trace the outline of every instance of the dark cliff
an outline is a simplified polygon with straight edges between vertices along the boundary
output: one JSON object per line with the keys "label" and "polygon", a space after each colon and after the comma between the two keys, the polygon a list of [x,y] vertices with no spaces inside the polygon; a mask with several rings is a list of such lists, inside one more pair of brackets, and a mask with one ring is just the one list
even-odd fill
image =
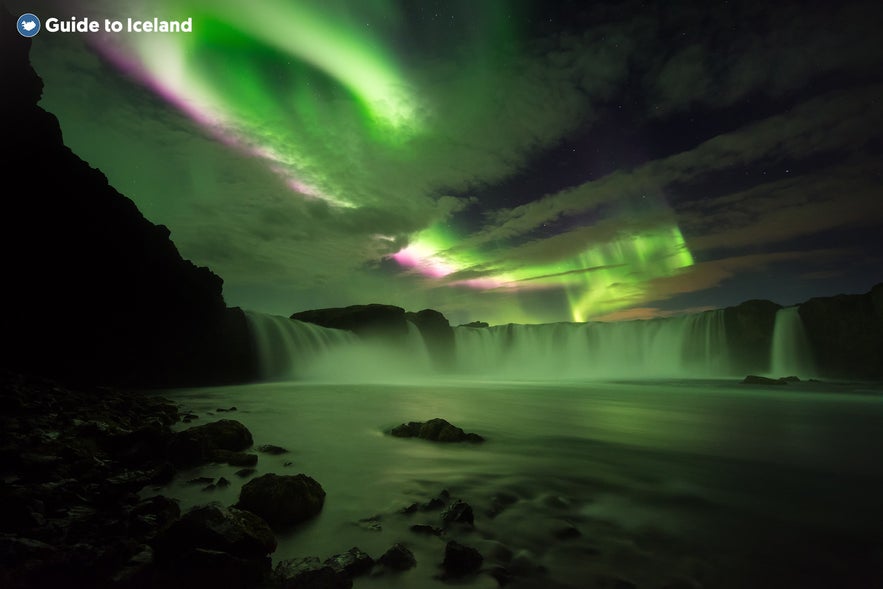
{"label": "dark cliff", "polygon": [[253,376],[255,364],[244,316],[239,309],[226,309],[222,295],[222,280],[206,268],[198,267],[181,257],[171,239],[168,228],[146,221],[133,202],[109,185],[106,177],[65,147],[57,118],[38,106],[43,83],[28,61],[31,41],[16,34],[13,18],[4,10],[0,16],[3,60],[0,64],[4,90],[0,110],[6,191],[3,207],[2,255],[3,273],[3,365],[10,369],[82,382],[143,386],[158,386],[240,381]]}

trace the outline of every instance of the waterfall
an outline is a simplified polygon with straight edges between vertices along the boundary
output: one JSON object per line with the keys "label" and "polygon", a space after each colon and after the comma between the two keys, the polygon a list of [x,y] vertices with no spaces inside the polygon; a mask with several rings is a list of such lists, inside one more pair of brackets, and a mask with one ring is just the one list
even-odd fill
{"label": "waterfall", "polygon": [[332,350],[354,344],[356,336],[348,331],[327,328],[283,317],[251,312],[245,312],[258,355],[261,377],[266,380],[282,380],[295,378],[305,375],[310,369],[310,365]]}
{"label": "waterfall", "polygon": [[672,318],[611,323],[564,323],[537,325],[509,325],[484,328],[457,327],[455,332],[458,371],[465,373],[538,378],[581,378],[709,377],[728,375],[728,351],[723,311],[718,310]]}
{"label": "waterfall", "polygon": [[[483,328],[454,327],[455,359],[454,372],[460,375],[495,378],[559,379],[564,378],[678,378],[731,376],[728,362],[729,352],[722,310],[670,318],[612,323],[563,323],[532,325],[513,324]],[[361,338],[349,331],[326,328],[282,317],[248,312],[248,319],[260,360],[261,376],[267,380],[297,379],[342,382],[385,382],[436,376],[427,347],[418,328],[408,320],[407,333],[393,339]]]}
{"label": "waterfall", "polygon": [[799,312],[799,306],[781,308],[776,314],[773,335],[771,366],[773,376],[778,377],[796,375],[804,378],[815,376],[814,364],[810,347]]}
{"label": "waterfall", "polygon": [[431,360],[421,333],[411,321],[407,321],[407,333],[400,342],[372,340],[364,340],[348,330],[332,329],[284,317],[251,312],[245,312],[259,359],[260,376],[264,380],[316,380],[340,382],[386,382],[402,377],[426,376],[431,373]]}

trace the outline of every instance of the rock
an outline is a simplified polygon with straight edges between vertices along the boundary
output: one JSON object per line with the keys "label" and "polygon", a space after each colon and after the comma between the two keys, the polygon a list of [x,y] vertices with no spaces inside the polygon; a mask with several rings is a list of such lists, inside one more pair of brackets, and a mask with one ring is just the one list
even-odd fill
{"label": "rock", "polygon": [[336,571],[344,573],[350,577],[358,576],[369,572],[374,565],[374,560],[366,553],[362,551],[357,547],[353,547],[346,552],[330,557],[324,563]]}
{"label": "rock", "polygon": [[866,294],[813,298],[799,305],[799,312],[815,363],[817,371],[823,376],[856,379],[883,379],[883,283],[878,283]]}
{"label": "rock", "polygon": [[414,324],[420,332],[434,367],[440,371],[451,371],[454,367],[456,351],[453,331],[446,317],[440,312],[430,309],[425,309],[415,313],[406,313],[406,318]]}
{"label": "rock", "polygon": [[237,507],[247,510],[262,517],[272,526],[276,527],[296,524],[318,514],[324,503],[325,493],[320,484],[305,474],[287,475],[265,474],[250,481],[242,487]]}
{"label": "rock", "polygon": [[235,472],[236,475],[243,478],[246,478],[252,475],[256,472],[256,469],[252,468],[244,468]]}
{"label": "rock", "polygon": [[222,419],[218,421],[198,426],[191,427],[174,435],[168,448],[168,455],[170,460],[179,465],[188,465],[197,464],[213,461],[217,458],[229,457],[231,453],[239,452],[251,446],[253,442],[251,432],[239,421]]}
{"label": "rock", "polygon": [[480,328],[486,328],[490,326],[487,322],[479,321],[474,321],[469,323],[459,325],[459,327]]}
{"label": "rock", "polygon": [[[731,369],[738,373],[759,372],[766,372],[770,370],[770,353],[776,313],[782,306],[770,301],[762,300],[750,300],[733,307],[723,309],[724,325],[729,351],[728,361]],[[693,354],[694,350],[686,349],[685,354]],[[695,346],[705,345],[697,339]]]}
{"label": "rock", "polygon": [[[43,84],[27,59],[31,41],[18,35],[3,35],[0,51],[4,97],[1,113],[3,133],[0,141],[6,170],[15,170],[18,178],[40,178],[40,189],[26,198],[10,199],[4,206],[4,219],[15,219],[15,227],[0,234],[5,283],[17,285],[4,294],[3,307],[16,310],[4,316],[3,336],[15,345],[4,351],[3,366],[22,373],[40,374],[73,382],[156,387],[244,381],[257,375],[257,363],[243,312],[225,307],[220,276],[181,257],[166,227],[149,222],[132,201],[111,187],[106,176],[67,148],[57,118],[39,105]],[[28,235],[40,235],[40,251],[53,252],[52,264],[38,256],[11,254],[20,251]],[[60,291],[64,290],[64,312],[46,314],[45,309],[58,308]],[[4,10],[3,30],[11,30],[16,19]]]}
{"label": "rock", "polygon": [[378,560],[379,563],[389,568],[402,571],[412,568],[416,565],[416,560],[413,554],[408,548],[398,542],[385,552]]}
{"label": "rock", "polygon": [[191,479],[185,482],[186,485],[204,485],[209,484],[214,482],[214,479],[210,477],[196,477],[198,478]]}
{"label": "rock", "polygon": [[364,338],[378,338],[398,344],[404,344],[408,334],[408,323],[405,317],[405,310],[395,306],[379,304],[369,304],[337,308],[328,308],[305,311],[293,314],[290,318],[331,328],[349,330]]}
{"label": "rock", "polygon": [[471,433],[467,434],[461,428],[454,426],[445,420],[440,418],[435,418],[425,422],[410,422],[406,424],[402,424],[394,428],[389,432],[392,436],[405,438],[414,437],[432,441],[445,442],[481,442],[485,439],[477,434]]}
{"label": "rock", "polygon": [[474,548],[463,545],[451,539],[446,545],[444,559],[442,565],[447,575],[452,576],[461,576],[479,571],[483,561],[483,556]]}
{"label": "rock", "polygon": [[225,488],[229,486],[230,485],[230,481],[224,477],[219,477],[219,478],[216,483],[215,483],[218,488]]}
{"label": "rock", "polygon": [[274,445],[265,444],[257,447],[257,451],[268,454],[273,455],[278,455],[288,453],[288,450],[282,447]]}
{"label": "rock", "polygon": [[256,465],[258,461],[258,455],[241,452],[232,452],[225,450],[216,450],[210,453],[210,462],[225,463],[234,466],[250,467]]}
{"label": "rock", "polygon": [[409,529],[413,532],[418,534],[427,535],[440,536],[443,534],[443,530],[432,526],[427,524],[414,524]]}
{"label": "rock", "polygon": [[566,540],[575,539],[581,537],[582,533],[575,527],[571,525],[567,525],[556,529],[553,532],[554,537],[560,540]]}
{"label": "rock", "polygon": [[151,537],[165,530],[180,517],[180,509],[177,501],[161,495],[157,495],[144,500],[133,506],[129,514],[129,525],[130,533],[143,537]]}
{"label": "rock", "polygon": [[225,508],[216,504],[191,509],[159,535],[154,543],[157,559],[167,561],[185,558],[186,553],[196,548],[222,552],[245,559],[262,558],[276,550],[276,540],[272,531],[265,521],[253,513],[235,508]]}
{"label": "rock", "polygon": [[442,521],[446,524],[459,523],[472,525],[474,522],[474,514],[470,505],[462,500],[456,500],[451,504],[442,512],[441,517]]}
{"label": "rock", "polygon": [[342,570],[338,570],[329,564],[320,562],[317,556],[284,560],[279,562],[273,572],[273,586],[282,589],[350,589],[352,585],[352,580],[349,574]]}
{"label": "rock", "polygon": [[755,375],[747,375],[740,384],[763,385],[788,385],[787,381],[784,379],[776,379]]}

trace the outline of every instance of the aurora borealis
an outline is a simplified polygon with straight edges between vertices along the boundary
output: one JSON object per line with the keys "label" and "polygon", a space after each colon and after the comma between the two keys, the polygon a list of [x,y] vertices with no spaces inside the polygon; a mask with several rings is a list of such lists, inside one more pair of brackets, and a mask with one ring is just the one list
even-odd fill
{"label": "aurora borealis", "polygon": [[812,296],[863,291],[880,280],[882,211],[883,55],[876,40],[883,15],[879,2],[729,3],[462,1],[443,2],[343,1],[140,0],[129,2],[6,2],[12,12],[27,10],[44,17],[193,19],[192,34],[39,34],[34,41],[31,60],[45,82],[43,107],[58,115],[67,144],[135,202],[149,220],[167,225],[182,255],[224,277],[227,304],[285,315],[309,308],[376,302],[441,310],[455,323],[477,320],[499,323],[653,317],[766,297],[786,305]]}

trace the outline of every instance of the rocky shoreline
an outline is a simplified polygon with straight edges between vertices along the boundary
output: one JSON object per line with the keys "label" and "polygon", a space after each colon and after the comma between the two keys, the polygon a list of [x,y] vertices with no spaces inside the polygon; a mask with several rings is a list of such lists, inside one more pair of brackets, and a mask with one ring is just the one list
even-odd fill
{"label": "rocky shoreline", "polygon": [[[372,573],[372,577],[413,568],[415,556],[405,545],[395,544],[375,560],[357,547],[323,560],[315,557],[282,560],[273,569],[270,555],[277,549],[276,532],[316,516],[321,511],[326,493],[318,482],[304,474],[254,476],[255,468],[244,468],[236,473],[251,480],[243,485],[236,505],[224,506],[217,502],[196,506],[182,515],[177,500],[163,495],[142,498],[138,492],[150,485],[154,490],[172,480],[179,471],[205,463],[255,466],[259,454],[249,452],[255,444],[250,431],[237,420],[221,419],[175,432],[175,423],[191,423],[198,416],[180,411],[175,403],[155,395],[108,388],[74,388],[46,379],[9,372],[0,372],[0,456],[2,456],[2,479],[0,479],[0,586],[9,589],[65,585],[86,587],[145,588],[220,585],[225,587],[301,587],[314,589],[352,587],[352,577]],[[411,531],[442,537],[449,526],[472,526],[472,507],[445,492],[423,504],[408,505],[401,513],[440,511],[438,525],[413,525]],[[444,545],[441,579],[456,579],[479,570],[484,557],[473,548],[451,540]],[[204,485],[203,490],[229,485],[227,479],[194,479],[189,484]],[[288,450],[267,443],[254,448],[260,454],[277,455]],[[464,432],[442,420],[446,432]],[[463,435],[463,441],[476,441],[477,434]],[[236,408],[218,409],[222,413],[235,413]]]}

